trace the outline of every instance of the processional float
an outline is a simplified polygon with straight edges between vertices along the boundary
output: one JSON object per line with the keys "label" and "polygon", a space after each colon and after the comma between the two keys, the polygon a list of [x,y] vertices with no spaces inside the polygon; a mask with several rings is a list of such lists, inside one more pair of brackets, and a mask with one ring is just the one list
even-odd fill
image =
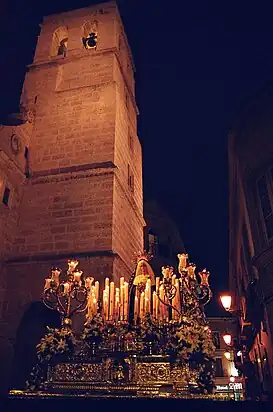
{"label": "processional float", "polygon": [[[106,277],[103,282],[85,276],[79,268],[77,259],[68,261],[68,268],[64,273],[58,268],[52,268],[50,276],[46,279],[42,300],[47,307],[60,313],[62,324],[61,328],[49,328],[46,334],[37,347],[37,362],[27,383],[27,393],[37,393],[41,396],[66,395],[141,397],[204,397],[213,392],[213,356],[214,348],[211,334],[204,312],[204,307],[210,300],[212,295],[208,280],[209,272],[205,269],[198,273],[200,279],[198,283],[195,272],[196,266],[188,262],[188,254],[178,254],[178,272],[169,266],[163,267],[160,277],[155,275],[149,261],[151,257],[144,253],[138,255],[134,273],[128,281],[123,276],[116,282]],[[78,336],[73,332],[72,318],[76,316],[86,316],[82,333]]]}

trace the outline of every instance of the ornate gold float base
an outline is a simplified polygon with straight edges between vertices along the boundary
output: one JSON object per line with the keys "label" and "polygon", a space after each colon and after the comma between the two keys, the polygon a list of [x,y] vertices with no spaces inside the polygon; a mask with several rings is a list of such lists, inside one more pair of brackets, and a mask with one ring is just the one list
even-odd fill
{"label": "ornate gold float base", "polygon": [[44,391],[35,392],[17,391],[16,390],[10,391],[10,396],[15,397],[42,397],[46,398],[51,397],[85,397],[100,398],[104,397],[111,398],[173,398],[196,399],[215,399],[224,400],[224,396],[214,395],[203,395],[194,393],[197,389],[196,381],[198,373],[190,370],[188,365],[181,366],[171,363],[169,356],[155,355],[147,355],[143,356],[131,355],[125,356],[112,357],[108,356],[96,358],[86,361],[74,361],[57,364],[49,367]]}

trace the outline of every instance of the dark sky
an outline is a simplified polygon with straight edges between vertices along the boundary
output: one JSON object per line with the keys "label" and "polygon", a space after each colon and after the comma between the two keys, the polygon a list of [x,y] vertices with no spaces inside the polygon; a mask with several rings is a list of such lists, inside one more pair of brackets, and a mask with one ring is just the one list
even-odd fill
{"label": "dark sky", "polygon": [[[235,0],[209,1],[124,0],[119,2],[121,12],[136,64],[136,80],[137,102],[140,110],[139,127],[138,133],[143,146],[144,162],[144,180],[145,198],[155,197],[170,214],[178,224],[185,244],[192,261],[210,270],[215,293],[227,287],[228,259],[228,183],[227,138],[229,128],[234,118],[246,100],[271,81],[273,70],[273,7],[272,2]],[[17,110],[17,106],[26,65],[31,62],[39,29],[38,25],[43,15],[83,7],[96,2],[76,0],[49,0],[42,2],[27,0],[15,0],[11,2],[2,0],[1,47],[1,115]]]}

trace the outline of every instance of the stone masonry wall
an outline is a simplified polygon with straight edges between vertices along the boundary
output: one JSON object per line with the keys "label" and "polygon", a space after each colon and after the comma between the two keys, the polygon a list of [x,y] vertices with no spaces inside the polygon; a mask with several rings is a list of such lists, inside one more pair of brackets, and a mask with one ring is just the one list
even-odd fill
{"label": "stone masonry wall", "polygon": [[62,176],[63,181],[57,177],[32,179],[26,187],[22,204],[18,231],[18,235],[15,240],[14,253],[17,257],[41,254],[56,254],[67,253],[76,254],[85,251],[111,250],[112,242],[112,223],[113,195],[112,191],[113,181],[113,175],[104,173],[98,170],[89,176],[85,174],[78,174]]}
{"label": "stone masonry wall", "polygon": [[[33,62],[26,76],[21,101],[34,108],[35,120],[23,143],[29,147],[30,177],[26,179],[23,172],[5,148],[1,151],[0,164],[14,184],[14,205],[9,211],[0,209],[0,214],[8,230],[1,232],[0,240],[6,239],[8,255],[1,263],[0,290],[0,387],[3,391],[8,384],[8,377],[17,329],[27,304],[40,298],[46,276],[53,264],[66,268],[67,259],[74,257],[79,258],[81,270],[99,280],[108,277],[116,280],[122,275],[128,279],[134,268],[134,254],[143,249],[142,160],[141,149],[136,130],[137,109],[134,97],[134,82],[130,52],[115,3],[111,2],[44,18]],[[68,34],[68,48],[65,56],[50,56],[54,32],[58,27],[64,27]],[[96,50],[85,50],[82,43],[83,25],[94,20],[98,23],[98,44]],[[129,186],[128,175],[129,168],[133,179],[133,186]]]}
{"label": "stone masonry wall", "polygon": [[129,270],[126,273],[131,274],[135,265],[134,261],[136,253],[143,251],[143,228],[144,222],[133,200],[128,192],[119,181],[118,178],[115,178],[114,195],[113,222],[113,251],[118,254],[125,263]]}
{"label": "stone masonry wall", "polygon": [[103,86],[98,86],[52,92],[40,97],[37,109],[35,127],[31,141],[30,163],[31,173],[36,172],[71,166],[113,161],[114,140],[115,126],[115,88],[113,83],[108,83]]}

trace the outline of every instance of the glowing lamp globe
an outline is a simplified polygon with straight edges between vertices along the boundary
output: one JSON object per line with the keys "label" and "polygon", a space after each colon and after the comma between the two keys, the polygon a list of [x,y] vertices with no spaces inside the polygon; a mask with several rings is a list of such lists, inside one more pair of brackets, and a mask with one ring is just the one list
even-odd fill
{"label": "glowing lamp globe", "polygon": [[226,344],[226,345],[230,346],[231,345],[232,337],[230,333],[226,332],[223,336],[223,339]]}
{"label": "glowing lamp globe", "polygon": [[227,351],[224,353],[224,355],[228,361],[229,360],[231,359],[231,353]]}
{"label": "glowing lamp globe", "polygon": [[220,298],[222,305],[226,311],[230,311],[231,305],[231,301],[232,299],[230,295],[222,295]]}

